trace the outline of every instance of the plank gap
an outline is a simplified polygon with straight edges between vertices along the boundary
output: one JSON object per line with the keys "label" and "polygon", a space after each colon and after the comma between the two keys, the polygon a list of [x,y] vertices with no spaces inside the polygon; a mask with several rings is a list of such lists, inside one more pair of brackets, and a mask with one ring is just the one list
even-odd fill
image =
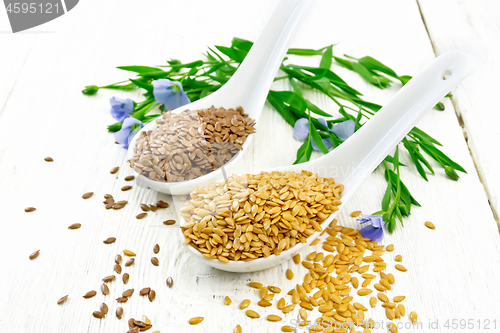
{"label": "plank gap", "polygon": [[[462,128],[462,132],[474,165],[474,167],[481,183],[482,184],[488,199],[488,204],[492,212],[494,218],[497,224],[498,230],[500,234],[500,220],[499,215],[495,208],[491,203],[491,198],[492,196],[481,172],[476,162],[476,159],[471,148],[469,144],[468,138],[468,134],[466,128],[462,115],[461,115],[453,97],[453,95],[450,99],[452,103],[456,117],[459,124]],[[434,42],[429,32],[423,12],[420,5],[419,0],[416,0],[417,7],[418,7],[421,19],[424,26],[435,56],[438,56]]]}

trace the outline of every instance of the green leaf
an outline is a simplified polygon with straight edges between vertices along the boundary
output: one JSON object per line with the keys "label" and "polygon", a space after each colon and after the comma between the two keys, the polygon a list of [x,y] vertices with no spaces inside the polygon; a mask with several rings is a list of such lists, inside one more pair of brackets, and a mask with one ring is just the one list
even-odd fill
{"label": "green leaf", "polygon": [[328,154],[329,151],[328,150],[324,144],[322,139],[316,128],[314,126],[312,122],[313,121],[309,121],[310,131],[312,138],[321,152],[325,153],[323,154]]}
{"label": "green leaf", "polygon": [[283,100],[279,94],[275,91],[270,91],[268,94],[267,99],[269,102],[281,115],[291,126],[295,126],[295,123],[298,119],[294,114],[290,112],[288,107],[283,103]]}
{"label": "green leaf", "polygon": [[428,154],[438,161],[439,161],[444,164],[444,165],[449,166],[458,171],[465,173],[467,173],[460,165],[452,160],[446,155],[438,149],[435,147],[426,143],[421,143],[420,145],[423,150]]}
{"label": "green leaf", "polygon": [[377,60],[369,56],[366,56],[359,59],[358,62],[368,69],[374,71],[378,71],[388,75],[397,79],[400,77],[390,68],[383,64]]}
{"label": "green leaf", "polygon": [[235,37],[232,40],[232,47],[240,49],[240,50],[248,52],[251,48],[253,46],[253,42],[243,39]]}
{"label": "green leaf", "polygon": [[114,133],[114,132],[118,132],[121,128],[122,126],[122,122],[118,122],[113,124],[107,127],[108,131]]}
{"label": "green leaf", "polygon": [[171,65],[176,65],[181,64],[181,61],[176,59],[170,59],[172,60],[167,60],[167,64],[168,63]]}
{"label": "green leaf", "polygon": [[427,181],[428,181],[425,171],[420,163],[419,159],[418,159],[413,150],[413,148],[410,144],[406,138],[404,138],[403,141],[404,146],[408,152],[417,169],[418,173]]}
{"label": "green leaf", "polygon": [[247,52],[237,49],[221,46],[215,46],[219,51],[229,57],[229,58],[238,62],[242,62],[246,56]]}
{"label": "green leaf", "polygon": [[405,76],[399,76],[398,78],[402,84],[404,86],[412,77],[408,75],[403,75]]}
{"label": "green leaf", "polygon": [[322,56],[319,67],[322,68],[328,69],[328,71],[331,67],[332,61],[332,49],[333,45],[329,45],[325,50]]}
{"label": "green leaf", "polygon": [[288,48],[287,54],[289,54],[305,56],[322,55],[323,53],[322,49],[314,50],[314,49],[294,48],[290,48],[289,50]]}
{"label": "green leaf", "polygon": [[133,80],[135,79],[131,79],[129,80],[137,86],[141,88],[145,89],[149,92],[152,92],[153,90],[153,85],[149,83],[145,82],[144,82],[139,79]]}
{"label": "green leaf", "polygon": [[298,164],[303,163],[309,161],[313,150],[311,144],[311,136],[309,135],[307,139],[301,146],[298,150],[297,153],[297,157],[293,164]]}
{"label": "green leaf", "polygon": [[335,61],[341,65],[341,66],[346,68],[350,70],[353,70],[352,62],[348,60],[340,58],[334,56]]}
{"label": "green leaf", "polygon": [[302,90],[298,82],[293,77],[289,77],[289,81],[294,91],[298,94],[302,96],[303,94]]}
{"label": "green leaf", "polygon": [[383,211],[388,211],[390,203],[391,196],[392,190],[392,184],[389,178],[387,187],[382,200],[381,207]]}
{"label": "green leaf", "polygon": [[117,67],[117,68],[122,70],[135,72],[139,74],[149,73],[154,72],[166,72],[162,70],[162,69],[154,67],[144,66],[121,66]]}
{"label": "green leaf", "polygon": [[[394,164],[393,161],[393,160],[392,156],[389,155],[388,154],[384,160],[385,161],[390,162],[388,163]],[[399,161],[399,165],[402,166],[406,166],[406,165],[400,162]]]}
{"label": "green leaf", "polygon": [[305,102],[308,110],[309,109],[312,112],[318,115],[326,117],[331,117],[332,115],[322,110],[314,104],[307,99],[304,99]]}
{"label": "green leaf", "polygon": [[424,142],[428,142],[436,144],[440,146],[442,146],[442,144],[438,141],[423,131],[416,127],[414,127],[410,132],[410,134],[414,135]]}

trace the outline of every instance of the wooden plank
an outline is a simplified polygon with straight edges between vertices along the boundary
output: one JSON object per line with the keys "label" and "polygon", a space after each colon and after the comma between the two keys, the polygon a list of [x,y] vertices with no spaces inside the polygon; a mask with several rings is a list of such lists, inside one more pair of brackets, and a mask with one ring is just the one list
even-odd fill
{"label": "wooden plank", "polygon": [[478,61],[478,67],[471,77],[457,88],[456,94],[453,98],[457,114],[463,122],[463,127],[467,142],[497,221],[499,223],[500,201],[500,176],[498,172],[498,159],[492,152],[496,151],[497,145],[500,140],[500,132],[496,124],[500,121],[500,115],[495,109],[494,97],[497,90],[496,79],[500,74],[500,49],[497,42],[500,35],[500,24],[498,18],[500,7],[499,1],[440,1],[418,0],[436,54],[441,54],[450,50],[462,50],[474,56]]}
{"label": "wooden plank", "polygon": [[[257,294],[245,284],[251,280],[282,287],[283,295],[303,278],[306,270],[289,262],[265,271],[245,274],[224,273],[198,263],[181,248],[176,226],[166,227],[160,221],[176,217],[173,207],[153,213],[143,220],[135,219],[140,203],[153,203],[160,199],[173,203],[169,196],[134,187],[130,192],[120,192],[128,172],[125,151],[113,144],[114,138],[105,132],[105,126],[111,123],[107,102],[112,95],[127,96],[117,92],[103,91],[92,97],[81,96],[80,89],[87,84],[117,81],[128,76],[112,68],[117,65],[158,64],[168,57],[195,60],[208,44],[228,44],[232,36],[255,39],[275,1],[255,3],[226,1],[155,2],[153,6],[124,0],[103,2],[87,1],[49,27],[57,33],[38,36],[23,67],[0,119],[0,123],[7,124],[0,133],[0,202],[3,208],[0,261],[5,269],[0,276],[3,296],[0,300],[0,324],[13,332],[126,332],[126,319],[147,315],[154,324],[153,330],[192,332],[231,332],[238,323],[247,332],[274,332],[297,317],[298,307],[279,324],[269,323],[264,318],[269,313],[279,314],[274,306],[264,310],[256,306]],[[422,205],[393,235],[386,235],[385,244],[394,243],[397,251],[385,256],[393,273],[393,255],[402,253],[408,272],[395,274],[397,281],[393,295],[404,294],[407,311],[417,311],[424,325],[439,319],[441,327],[447,319],[494,319],[500,309],[492,291],[500,266],[499,236],[487,201],[450,102],[446,101],[446,112],[430,111],[419,126],[444,143],[446,153],[470,171],[457,182],[449,181],[441,171],[427,183],[411,167],[403,170],[404,181]],[[334,49],[337,54],[349,53],[354,56],[373,55],[402,74],[413,74],[435,57],[415,2],[394,0],[381,2],[363,1],[344,2],[316,1],[293,43],[295,47],[319,47],[341,41]],[[266,104],[252,148],[245,155],[246,168],[250,170],[292,163],[299,143],[292,138],[292,128]],[[381,171],[376,171],[346,206],[340,217],[340,224],[355,227],[357,223],[348,213],[360,209],[366,213],[378,210],[384,186]],[[109,283],[112,295],[85,300],[81,296],[90,289],[99,290],[102,277],[113,274],[114,256],[125,248],[137,252],[136,264],[123,270],[130,273],[130,281],[125,287],[120,280]],[[398,88],[381,91],[364,83],[353,74],[335,67],[336,71],[374,102],[385,103]],[[135,295],[124,306],[124,320],[114,319],[115,299],[127,288],[135,288]],[[105,192],[130,202],[122,211],[106,211],[100,201]],[[236,307],[246,297],[263,318],[252,321]],[[107,318],[99,321],[90,315],[104,300],[110,308]],[[327,111],[336,112],[332,102],[314,92],[310,98]],[[146,285],[157,290],[157,299],[152,303],[136,294]],[[151,266],[152,246],[157,243],[161,246],[159,267]],[[385,318],[380,307],[366,313],[377,322]],[[196,327],[186,322],[192,316],[205,316],[205,321]],[[438,228],[433,232],[423,226],[425,220],[432,220]],[[56,300],[67,293],[70,297],[66,304],[57,307]],[[39,258],[30,262],[28,255],[36,249],[42,249]],[[284,271],[292,268],[296,277],[291,281],[285,280]],[[115,244],[105,245],[101,241],[110,236],[118,238]],[[67,226],[76,222],[83,223],[80,230],[68,230]],[[94,197],[83,201],[81,194],[94,190]],[[171,275],[175,286],[168,289],[164,280]],[[225,295],[234,299],[230,306],[222,305]],[[38,211],[27,214],[22,209],[34,205]],[[117,175],[109,175],[109,168],[120,165]],[[47,154],[54,158],[53,164],[42,161]],[[28,119],[21,127],[16,126],[23,115]],[[305,62],[317,63],[320,59],[300,59]],[[417,332],[429,332],[425,326]],[[189,13],[189,23],[183,13]]]}

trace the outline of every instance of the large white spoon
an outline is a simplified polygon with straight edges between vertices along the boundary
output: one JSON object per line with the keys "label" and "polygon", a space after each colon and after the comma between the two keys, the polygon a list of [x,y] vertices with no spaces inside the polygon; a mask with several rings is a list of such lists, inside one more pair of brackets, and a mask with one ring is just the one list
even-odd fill
{"label": "large white spoon", "polygon": [[[304,170],[312,171],[322,177],[335,178],[336,183],[341,183],[346,187],[341,196],[342,203],[340,210],[373,171],[390,152],[415,125],[419,118],[449,92],[468,74],[474,69],[476,61],[470,55],[456,50],[442,55],[437,58],[414,77],[381,109],[360,129],[356,132],[345,142],[331,152],[307,163],[265,170],[266,172],[275,171],[289,171],[300,172]],[[307,239],[307,243],[300,243],[278,255],[274,255],[249,261],[232,261],[225,263],[215,259],[208,259],[192,246],[185,245],[188,252],[203,262],[211,266],[225,271],[236,272],[246,272],[262,270],[275,266],[289,259],[319,236],[320,232],[316,232]],[[338,211],[331,215],[323,223],[323,227],[327,225],[338,215]],[[179,228],[180,237],[184,242],[184,235]],[[181,225],[185,223],[184,219],[180,218]],[[251,172],[255,174],[261,171]]]}
{"label": "large white spoon", "polygon": [[[251,118],[258,121],[270,87],[296,30],[313,0],[281,0],[277,5],[269,18],[260,35],[235,73],[226,84],[209,96],[174,110],[177,113],[187,109],[194,110],[207,108],[212,106],[230,108],[243,107],[244,111]],[[223,169],[220,168],[208,174],[188,181],[173,183],[155,181],[136,173],[138,185],[150,188],[160,192],[176,195],[188,194],[197,186],[205,185],[216,179],[222,178]],[[253,135],[249,135],[243,146],[243,150],[239,152],[228,162],[224,166],[225,172],[230,173],[237,172],[238,162],[252,141]],[[157,122],[153,121],[146,125],[131,141],[127,157],[132,160],[135,144],[142,131],[155,130]]]}

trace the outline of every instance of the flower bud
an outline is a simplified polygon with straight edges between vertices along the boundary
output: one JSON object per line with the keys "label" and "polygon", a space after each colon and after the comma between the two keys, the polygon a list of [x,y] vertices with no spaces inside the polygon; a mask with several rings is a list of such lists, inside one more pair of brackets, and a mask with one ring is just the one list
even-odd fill
{"label": "flower bud", "polygon": [[82,90],[82,93],[86,95],[92,95],[96,93],[99,89],[99,87],[95,85],[88,85],[90,86],[86,86],[85,89]]}
{"label": "flower bud", "polygon": [[456,181],[460,178],[459,177],[456,172],[453,168],[449,166],[445,166],[445,168],[444,169],[447,176]]}

